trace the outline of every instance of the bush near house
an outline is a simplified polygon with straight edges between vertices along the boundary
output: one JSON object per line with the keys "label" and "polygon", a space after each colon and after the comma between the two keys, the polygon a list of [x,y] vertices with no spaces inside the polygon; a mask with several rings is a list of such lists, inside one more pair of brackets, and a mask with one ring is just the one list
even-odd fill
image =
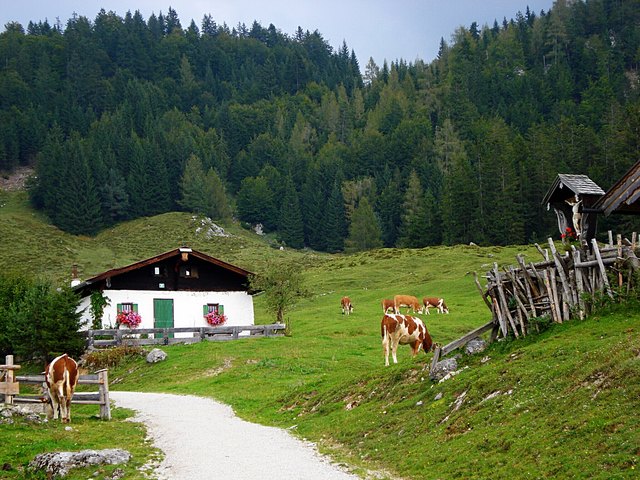
{"label": "bush near house", "polygon": [[77,356],[83,352],[84,341],[78,331],[81,326],[80,316],[76,311],[79,297],[67,287],[56,289],[49,282],[41,280],[32,280],[25,277],[0,275],[0,359],[11,353],[22,359],[49,359],[61,353]]}

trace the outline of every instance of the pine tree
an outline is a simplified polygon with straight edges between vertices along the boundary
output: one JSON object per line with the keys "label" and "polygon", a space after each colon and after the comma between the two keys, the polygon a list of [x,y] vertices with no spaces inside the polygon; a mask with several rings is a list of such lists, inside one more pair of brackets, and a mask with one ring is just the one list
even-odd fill
{"label": "pine tree", "polygon": [[280,217],[278,229],[280,238],[288,247],[299,249],[304,247],[304,235],[303,220],[300,205],[299,197],[292,179],[290,177],[286,180],[284,194],[280,209]]}
{"label": "pine tree", "polygon": [[341,187],[338,181],[334,181],[333,187],[326,207],[323,227],[326,244],[326,251],[332,253],[341,252],[344,248],[344,241],[346,234],[346,214]]}
{"label": "pine tree", "polygon": [[424,233],[427,222],[427,217],[425,205],[425,201],[421,184],[416,172],[412,170],[408,182],[408,186],[405,192],[404,198],[399,236],[398,241],[398,246],[406,248],[415,248],[424,247],[426,244]]}
{"label": "pine tree", "polygon": [[225,188],[221,179],[214,169],[209,169],[204,180],[205,214],[215,220],[221,220],[228,219],[231,215],[231,210],[228,202]]}
{"label": "pine tree", "polygon": [[351,218],[351,222],[349,226],[349,235],[345,242],[345,251],[350,253],[355,252],[368,250],[382,247],[381,230],[374,211],[366,197],[363,197],[354,211]]}
{"label": "pine tree", "polygon": [[202,214],[206,214],[206,206],[207,202],[205,190],[205,173],[203,168],[201,159],[195,155],[191,155],[187,161],[185,167],[180,184],[181,198],[178,203],[185,209],[189,211]]}
{"label": "pine tree", "polygon": [[95,235],[102,225],[102,211],[99,197],[87,159],[78,136],[75,136],[65,144],[65,154],[67,165],[65,170],[67,174],[64,193],[60,193],[60,204],[56,209],[54,221],[61,229],[73,234]]}
{"label": "pine tree", "polygon": [[261,223],[267,232],[276,228],[279,222],[279,211],[276,207],[274,194],[264,177],[250,177],[244,179],[236,198],[238,216],[242,220],[248,223],[253,224]]}

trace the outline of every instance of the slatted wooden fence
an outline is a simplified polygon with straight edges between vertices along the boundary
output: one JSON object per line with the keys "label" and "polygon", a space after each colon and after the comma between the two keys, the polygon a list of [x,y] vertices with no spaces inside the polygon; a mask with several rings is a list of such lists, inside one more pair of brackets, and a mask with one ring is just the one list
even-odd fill
{"label": "slatted wooden fence", "polygon": [[[217,341],[234,340],[247,337],[267,337],[280,336],[284,333],[286,326],[277,322],[276,324],[239,326],[193,327],[134,329],[115,329],[89,330],[85,332],[86,338],[86,345],[88,349],[121,345],[125,344],[150,345],[168,345],[178,343],[195,343],[203,341]],[[175,334],[191,334],[191,336],[176,337]]]}
{"label": "slatted wooden fence", "polygon": [[443,347],[436,347],[431,365],[431,372],[440,359],[457,348],[461,348],[472,339],[491,329],[491,340],[512,335],[516,338],[527,335],[530,329],[535,328],[535,319],[546,316],[554,322],[561,323],[575,317],[582,319],[591,312],[593,304],[584,300],[590,296],[606,295],[614,300],[615,294],[610,279],[614,279],[617,290],[629,292],[634,285],[634,276],[640,269],[640,261],[637,256],[637,233],[633,233],[631,241],[617,234],[615,242],[610,231],[608,244],[601,245],[593,238],[589,245],[573,246],[566,252],[564,243],[559,249],[550,237],[547,250],[536,244],[543,261],[527,263],[521,254],[516,256],[517,266],[499,267],[495,262],[493,269],[486,273],[487,284],[483,288],[476,272],[474,272],[475,283],[492,316],[491,321]]}
{"label": "slatted wooden fence", "polygon": [[[43,386],[45,380],[44,375],[37,375],[25,376],[15,375],[16,371],[22,367],[13,363],[13,355],[8,355],[5,360],[5,364],[0,366],[0,393],[4,395],[6,404],[43,404],[44,400],[43,395],[34,395],[20,394],[20,384],[27,384]],[[100,405],[100,417],[104,420],[111,420],[111,414],[109,396],[108,369],[104,369],[91,374],[79,375],[78,385],[98,385],[98,392],[75,392],[72,400],[72,404],[79,404]]]}
{"label": "slatted wooden fence", "polygon": [[536,318],[546,316],[556,323],[561,323],[576,317],[582,319],[591,312],[594,303],[586,300],[602,295],[615,299],[615,291],[629,291],[634,281],[634,273],[640,269],[640,262],[636,254],[638,236],[634,233],[631,241],[625,240],[619,234],[615,245],[611,233],[609,244],[601,245],[594,239],[587,245],[580,247],[573,246],[565,253],[563,246],[559,250],[552,239],[548,239],[548,250],[536,245],[544,261],[526,263],[522,255],[515,256],[519,267],[510,266],[499,269],[497,263],[485,276],[488,284],[483,288],[475,274],[476,285],[491,312],[496,328],[493,336],[526,336]]}

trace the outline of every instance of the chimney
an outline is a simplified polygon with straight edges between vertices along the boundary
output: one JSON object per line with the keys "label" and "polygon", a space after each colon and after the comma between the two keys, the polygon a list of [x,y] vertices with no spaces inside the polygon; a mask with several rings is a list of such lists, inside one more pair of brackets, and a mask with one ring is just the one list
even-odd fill
{"label": "chimney", "polygon": [[78,271],[77,264],[73,264],[72,267],[72,272],[71,287],[73,287],[81,283],[81,282],[78,276]]}

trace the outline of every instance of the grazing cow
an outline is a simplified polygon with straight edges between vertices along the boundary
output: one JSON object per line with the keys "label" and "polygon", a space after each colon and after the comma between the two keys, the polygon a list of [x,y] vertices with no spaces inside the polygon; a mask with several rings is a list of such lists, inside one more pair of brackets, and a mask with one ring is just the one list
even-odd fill
{"label": "grazing cow", "polygon": [[395,295],[394,298],[394,310],[396,314],[401,314],[400,307],[404,306],[410,308],[414,314],[421,311],[418,299],[416,297],[407,295]]}
{"label": "grazing cow", "polygon": [[346,296],[341,298],[341,305],[342,313],[344,316],[344,314],[348,315],[353,312],[353,308],[354,308],[349,297]]}
{"label": "grazing cow", "polygon": [[395,305],[393,300],[387,299],[383,299],[382,301],[383,313],[388,313],[390,309],[395,313]]}
{"label": "grazing cow", "polygon": [[76,361],[64,354],[55,359],[45,367],[45,381],[49,396],[48,411],[49,418],[57,419],[60,416],[62,423],[70,423],[70,405],[73,394],[78,381],[78,370]]}
{"label": "grazing cow", "polygon": [[424,297],[423,299],[424,311],[426,314],[430,314],[429,309],[431,307],[435,307],[439,313],[444,313],[448,314],[449,310],[443,298],[431,297]]}
{"label": "grazing cow", "polygon": [[409,344],[412,348],[412,357],[415,357],[421,346],[426,353],[432,350],[433,344],[432,339],[424,324],[419,318],[407,315],[393,314],[384,314],[381,323],[382,344],[385,358],[385,366],[389,366],[389,349],[391,351],[393,362],[397,364],[397,349],[399,344]]}

